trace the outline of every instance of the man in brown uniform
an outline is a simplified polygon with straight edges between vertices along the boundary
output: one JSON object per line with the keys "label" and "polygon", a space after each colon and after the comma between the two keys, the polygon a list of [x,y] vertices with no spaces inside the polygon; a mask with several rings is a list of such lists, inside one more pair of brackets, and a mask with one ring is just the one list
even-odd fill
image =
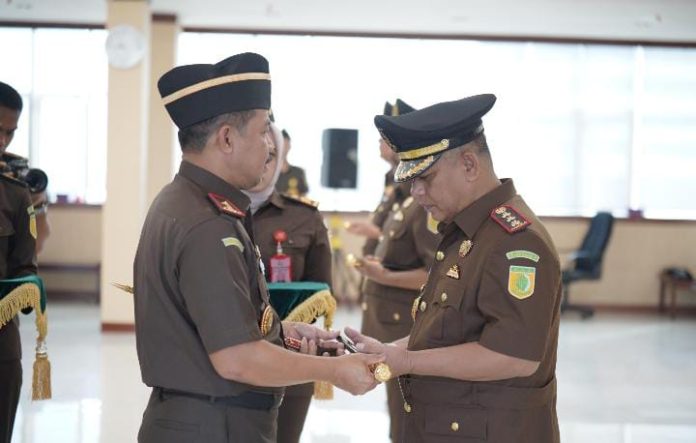
{"label": "man in brown uniform", "polygon": [[551,239],[539,220],[516,192],[512,180],[496,178],[480,118],[493,107],[495,96],[486,94],[451,102],[441,103],[401,117],[375,117],[375,124],[399,155],[401,162],[395,174],[396,181],[412,181],[411,193],[440,223],[439,228],[443,236],[426,285],[413,307],[415,323],[410,335],[387,346],[353,331],[348,331],[364,350],[385,353],[393,374],[398,376],[404,397],[405,417],[400,442],[467,441],[550,443],[559,441],[556,411],[556,383],[555,372],[561,287],[559,259]]}
{"label": "man in brown uniform", "polygon": [[[405,199],[408,195],[402,196],[395,193],[394,172],[398,159],[395,159],[393,153],[387,144],[380,137],[380,155],[383,160],[390,164],[391,168],[385,175],[384,189],[380,203],[375,209],[368,220],[347,223],[346,229],[353,234],[365,237],[366,239],[362,249],[362,256],[374,255],[380,237],[382,233],[382,228],[394,205],[397,198]],[[412,107],[398,98],[393,106],[390,102],[385,102],[384,115],[388,115],[395,116],[414,111]]]}
{"label": "man in brown uniform", "polygon": [[[429,223],[429,215],[409,194],[410,183],[397,183],[392,186],[390,199],[391,206],[387,209],[377,209],[377,218],[386,213],[386,217],[381,223],[382,229],[375,249],[361,261],[357,269],[364,277],[362,288],[362,333],[384,342],[390,342],[408,335],[413,324],[410,312],[414,300],[419,294],[419,288],[426,282],[428,269],[434,258],[436,249],[440,239],[434,223]],[[397,441],[403,413],[403,401],[396,379],[386,383],[388,404],[390,419],[390,439]],[[390,163],[392,177],[399,160],[397,154],[391,150],[384,140],[380,138],[380,153],[383,159]],[[385,108],[385,115],[402,115],[414,109],[397,99],[396,106]]]}
{"label": "man in brown uniform", "polygon": [[362,393],[376,386],[369,367],[384,358],[365,359],[355,354],[329,358],[292,353],[282,347],[284,335],[301,341],[304,353],[314,353],[319,340],[336,336],[311,326],[279,321],[269,302],[267,289],[261,272],[258,250],[254,244],[251,218],[246,215],[250,200],[240,191],[258,184],[269,155],[270,78],[267,61],[259,54],[245,53],[230,57],[214,65],[197,64],[174,68],[159,78],[158,87],[169,114],[178,127],[183,159],[179,173],[155,198],[144,224],[134,264],[136,341],[143,382],[153,388],[138,437],[140,442],[275,442],[277,410],[284,386],[323,379],[353,393]]}
{"label": "man in brown uniform", "polygon": [[[270,281],[272,274],[271,257],[277,254],[279,243],[283,253],[289,257],[291,262],[290,277],[293,282],[320,282],[332,285],[332,259],[328,233],[316,203],[306,198],[279,194],[275,187],[278,174],[283,162],[285,151],[282,134],[276,126],[271,124],[275,151],[259,185],[244,193],[250,196],[256,238],[264,265],[266,281]],[[278,411],[278,443],[298,443],[300,439],[314,390],[314,382],[286,387],[284,400]]]}
{"label": "man in brown uniform", "polygon": [[[37,273],[36,256],[36,222],[29,190],[25,183],[0,174],[0,280],[21,277]],[[18,404],[22,381],[21,344],[18,327],[18,320],[16,317],[0,328],[0,443],[9,443],[12,438],[13,425]],[[21,96],[11,86],[0,82],[0,154],[4,153],[12,140],[22,108]]]}

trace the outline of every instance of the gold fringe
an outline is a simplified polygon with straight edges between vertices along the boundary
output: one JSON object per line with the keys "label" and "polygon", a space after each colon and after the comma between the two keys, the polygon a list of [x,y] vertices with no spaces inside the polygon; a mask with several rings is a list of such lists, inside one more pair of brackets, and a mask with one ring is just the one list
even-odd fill
{"label": "gold fringe", "polygon": [[42,400],[51,398],[50,361],[48,360],[45,342],[47,334],[47,317],[45,313],[41,311],[41,293],[39,287],[33,283],[25,283],[16,287],[2,299],[0,301],[0,327],[4,326],[16,316],[21,310],[29,307],[33,308],[36,316],[35,323],[38,334],[35,361],[33,365],[32,386],[32,400]]}
{"label": "gold fringe", "polygon": [[314,294],[292,310],[287,316],[285,320],[306,323],[310,323],[319,317],[324,316],[324,325],[327,330],[331,328],[333,322],[333,318],[336,310],[336,302],[329,290],[324,289]]}
{"label": "gold fringe", "polygon": [[112,285],[113,286],[124,291],[128,293],[133,294],[134,292],[133,286],[128,285],[119,283],[111,283]]}
{"label": "gold fringe", "polygon": [[[327,330],[331,329],[336,309],[336,301],[329,291],[325,289],[314,294],[291,311],[285,320],[309,323],[319,317],[324,316],[324,326]],[[333,384],[322,381],[317,381],[314,385],[314,397],[318,400],[329,400],[333,399]]]}

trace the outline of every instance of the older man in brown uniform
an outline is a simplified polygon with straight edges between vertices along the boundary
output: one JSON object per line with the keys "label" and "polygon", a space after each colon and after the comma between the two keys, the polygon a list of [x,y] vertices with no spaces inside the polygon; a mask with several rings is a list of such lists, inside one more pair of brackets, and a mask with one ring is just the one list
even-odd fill
{"label": "older man in brown uniform", "polygon": [[176,67],[163,75],[157,84],[171,118],[177,125],[184,158],[178,175],[156,197],[145,220],[134,265],[136,340],[143,381],[153,389],[138,437],[140,442],[275,442],[277,408],[282,398],[283,386],[323,379],[353,393],[362,393],[376,386],[369,366],[384,358],[360,359],[356,354],[330,358],[299,354],[283,349],[283,335],[301,340],[304,353],[315,353],[318,340],[336,336],[311,326],[279,321],[269,303],[268,292],[260,268],[259,254],[253,239],[252,219],[246,215],[250,199],[240,191],[258,184],[269,155],[270,78],[267,61],[259,55],[245,52],[212,65],[201,64]]}
{"label": "older man in brown uniform", "polygon": [[385,352],[394,374],[398,375],[404,398],[405,420],[400,439],[404,442],[467,441],[550,443],[559,441],[556,411],[556,384],[555,371],[561,286],[559,260],[551,239],[539,220],[517,193],[511,180],[496,178],[480,120],[493,106],[496,97],[486,94],[451,102],[441,103],[401,117],[376,117],[374,122],[402,159],[394,177],[399,181],[412,180],[411,194],[441,223],[439,228],[443,236],[426,285],[413,307],[415,323],[410,335],[387,346],[349,330],[365,350]]}
{"label": "older man in brown uniform", "polygon": [[[410,183],[393,183],[388,201],[390,208],[377,207],[375,222],[379,219],[382,229],[376,245],[372,252],[361,261],[357,269],[364,277],[362,288],[362,333],[384,342],[390,342],[408,335],[413,324],[410,312],[414,300],[419,294],[419,289],[426,282],[428,269],[433,260],[440,237],[427,212],[409,194]],[[403,414],[403,401],[396,379],[386,382],[388,407],[390,418],[390,438],[396,442],[401,426],[401,418]],[[391,164],[391,177],[399,161],[396,153],[390,149],[385,140],[380,139],[380,152],[383,159]],[[415,110],[400,100],[394,105],[385,107],[385,115],[402,115]]]}

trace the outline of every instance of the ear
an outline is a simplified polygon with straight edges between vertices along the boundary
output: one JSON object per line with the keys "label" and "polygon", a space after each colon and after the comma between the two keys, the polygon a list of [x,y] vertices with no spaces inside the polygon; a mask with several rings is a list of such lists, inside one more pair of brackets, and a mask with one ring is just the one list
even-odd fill
{"label": "ear", "polygon": [[230,125],[221,125],[215,133],[215,145],[223,152],[227,154],[231,153],[234,148],[236,140],[235,137],[235,132]]}
{"label": "ear", "polygon": [[479,156],[471,150],[465,149],[460,153],[459,158],[464,174],[465,178],[469,181],[475,181],[479,176],[481,172],[481,165]]}

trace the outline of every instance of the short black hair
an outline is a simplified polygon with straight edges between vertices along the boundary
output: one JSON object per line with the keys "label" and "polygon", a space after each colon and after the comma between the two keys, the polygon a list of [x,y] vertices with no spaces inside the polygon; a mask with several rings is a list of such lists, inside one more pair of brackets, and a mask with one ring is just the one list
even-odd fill
{"label": "short black hair", "polygon": [[291,140],[291,138],[288,133],[284,128],[281,132],[284,139],[285,139],[289,141]]}
{"label": "short black hair", "polygon": [[490,155],[490,151],[485,134],[486,133],[482,132],[480,134],[476,136],[472,142],[478,149],[478,153]]}
{"label": "short black hair", "polygon": [[247,123],[255,116],[255,110],[243,111],[219,115],[179,130],[178,137],[182,151],[187,152],[201,152],[204,148],[209,137],[223,124],[229,124],[233,126],[240,132],[245,131]]}
{"label": "short black hair", "polygon": [[2,106],[21,113],[23,106],[23,102],[20,94],[12,87],[6,83],[0,82],[0,106]]}

